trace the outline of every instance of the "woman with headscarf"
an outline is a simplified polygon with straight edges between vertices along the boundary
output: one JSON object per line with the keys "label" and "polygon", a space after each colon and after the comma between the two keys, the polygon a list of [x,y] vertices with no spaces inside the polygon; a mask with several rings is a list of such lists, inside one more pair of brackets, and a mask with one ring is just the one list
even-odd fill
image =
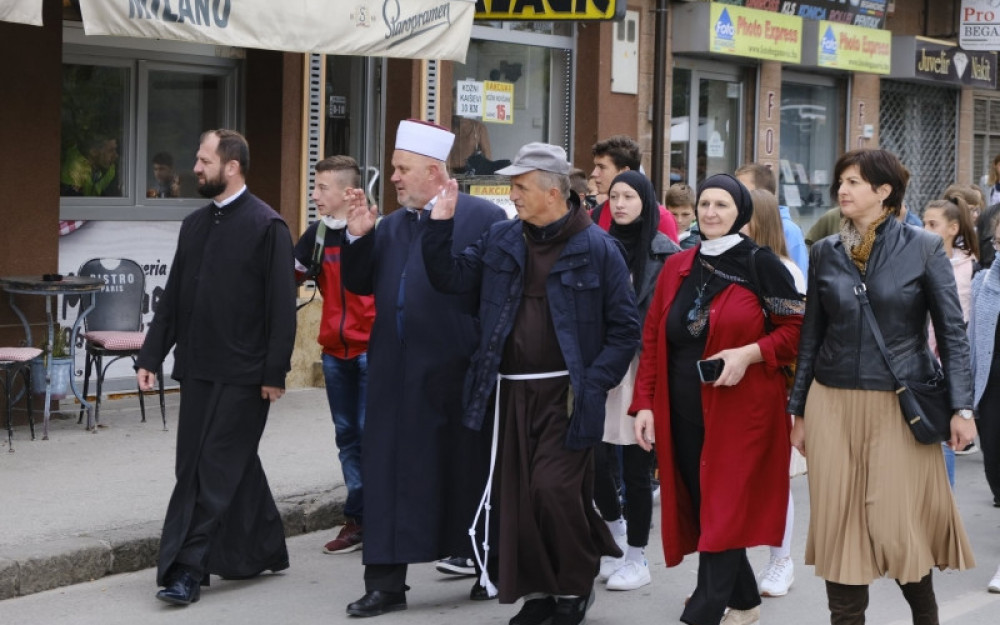
{"label": "woman with headscarf", "polygon": [[[904,167],[892,152],[871,149],[849,151],[836,162],[830,192],[842,212],[840,233],[815,242],[811,251],[806,310],[795,377],[788,408],[794,420],[791,442],[809,460],[810,519],[805,561],[825,580],[832,625],[863,625],[872,581],[885,575],[897,581],[918,625],[937,625],[938,611],[930,572],[933,567],[963,570],[974,565],[970,546],[950,490],[939,444],[918,444],[904,419],[896,393],[895,378],[923,382],[935,376],[936,362],[927,342],[927,316],[932,320],[954,414],[950,420],[952,449],[961,449],[975,437],[969,350],[954,275],[940,237],[897,221],[908,180]],[[868,323],[865,299],[884,340],[885,350],[892,358],[893,375]]]}
{"label": "woman with headscarf", "polygon": [[[602,557],[598,580],[607,582],[608,590],[634,590],[650,583],[651,578],[644,550],[648,542],[653,503],[651,481],[653,454],[637,445],[632,420],[627,415],[638,359],[638,352],[621,384],[609,392],[606,410],[604,441],[595,448],[595,502],[624,554],[621,558]],[[621,243],[624,249],[641,322],[650,305],[658,276],[667,257],[681,250],[668,236],[658,231],[659,211],[655,190],[651,182],[641,172],[626,170],[614,178],[609,189],[609,209],[613,215],[609,233]],[[625,491],[624,517],[622,504],[611,471],[611,463],[618,463],[619,453],[621,458],[621,476]]]}
{"label": "woman with headscarf", "polygon": [[[781,367],[794,361],[804,306],[790,275],[776,255],[738,232],[751,218],[753,208],[749,190],[729,174],[717,174],[706,179],[699,189],[696,205],[701,240],[698,246],[670,257],[663,267],[645,323],[642,350],[630,413],[635,415],[635,435],[644,450],[656,442],[661,484],[661,531],[666,564],[675,567],[688,553],[699,552],[698,583],[680,618],[687,625],[750,624],[759,622],[760,594],[745,548],[758,545],[780,545],[784,531],[789,489],[789,422],[785,411],[786,387]],[[709,365],[699,367],[699,361],[714,361],[719,373],[713,382]]]}

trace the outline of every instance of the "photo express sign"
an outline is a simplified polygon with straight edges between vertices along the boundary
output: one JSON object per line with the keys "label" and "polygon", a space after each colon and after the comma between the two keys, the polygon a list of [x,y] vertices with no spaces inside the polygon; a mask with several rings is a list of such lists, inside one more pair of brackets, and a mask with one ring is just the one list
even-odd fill
{"label": "photo express sign", "polygon": [[301,0],[290,2],[268,0],[79,0],[86,34],[190,41],[216,45],[307,53],[455,60],[464,64],[470,38],[475,6],[474,0]]}
{"label": "photo express sign", "polygon": [[580,21],[613,20],[624,18],[627,0],[476,0],[476,8],[475,19],[487,21],[518,21],[522,20],[539,21],[552,21],[569,20]]}
{"label": "photo express sign", "polygon": [[712,3],[710,14],[709,48],[711,52],[792,63],[801,63],[802,33],[802,18],[743,8],[736,6]]}
{"label": "photo express sign", "polygon": [[804,0],[800,1],[782,0],[715,0],[716,3],[772,12],[813,20],[822,20],[870,28],[882,28],[885,18],[887,0]]}

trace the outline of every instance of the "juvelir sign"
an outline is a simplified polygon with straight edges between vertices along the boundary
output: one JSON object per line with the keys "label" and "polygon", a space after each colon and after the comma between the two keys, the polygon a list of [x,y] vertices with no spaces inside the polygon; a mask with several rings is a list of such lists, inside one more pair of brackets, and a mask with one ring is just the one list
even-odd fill
{"label": "juvelir sign", "polygon": [[475,20],[490,21],[514,21],[518,20],[537,21],[583,21],[616,20],[624,18],[627,0],[476,0]]}

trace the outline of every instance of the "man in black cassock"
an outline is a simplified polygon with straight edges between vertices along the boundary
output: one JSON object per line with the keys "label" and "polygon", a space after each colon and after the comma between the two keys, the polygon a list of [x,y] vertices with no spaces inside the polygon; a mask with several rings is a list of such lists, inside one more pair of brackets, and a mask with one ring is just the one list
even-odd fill
{"label": "man in black cassock", "polygon": [[[392,181],[403,209],[390,213],[375,228],[377,208],[364,205],[364,191],[354,190],[354,204],[348,217],[348,244],[341,248],[342,278],[346,288],[360,295],[375,294],[376,314],[369,345],[366,420],[363,437],[362,480],[364,484],[365,536],[363,547],[365,595],[346,609],[351,616],[372,616],[406,608],[406,563],[429,562],[448,556],[472,557],[468,533],[488,467],[489,437],[460,425],[463,378],[478,339],[476,316],[477,297],[440,294],[429,283],[424,269],[420,243],[431,204],[449,179],[445,164],[455,136],[444,127],[406,119],[398,128],[392,163],[394,170]],[[506,218],[504,211],[490,202],[459,193],[455,219],[455,251],[477,240],[490,224]],[[485,589],[473,588],[472,598],[484,598]]]}
{"label": "man in black cassock", "polygon": [[177,481],[168,506],[161,539],[157,576],[157,598],[175,605],[187,605],[198,600],[211,572],[226,578],[250,578],[266,570],[280,571],[289,566],[282,522],[257,453],[271,402],[282,397],[295,337],[295,285],[291,236],[281,216],[246,189],[245,178],[249,163],[248,142],[236,131],[216,130],[203,133],[194,169],[201,194],[214,202],[188,216],[182,223],[173,265],[136,364],[140,389],[152,389],[158,367],[175,345],[173,377],[181,383],[175,475]]}

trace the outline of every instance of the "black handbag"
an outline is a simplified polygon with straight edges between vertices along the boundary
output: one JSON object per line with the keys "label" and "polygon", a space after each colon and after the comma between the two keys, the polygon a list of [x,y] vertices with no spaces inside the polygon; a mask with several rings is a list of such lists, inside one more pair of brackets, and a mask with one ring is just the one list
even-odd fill
{"label": "black handbag", "polygon": [[896,392],[903,417],[917,441],[923,444],[936,444],[951,438],[950,424],[954,411],[950,405],[950,396],[948,387],[943,371],[935,361],[935,375],[927,382],[904,381],[897,376],[880,330],[871,308],[864,283],[859,280],[854,290],[861,303],[862,308],[875,340],[885,360],[896,385]]}

